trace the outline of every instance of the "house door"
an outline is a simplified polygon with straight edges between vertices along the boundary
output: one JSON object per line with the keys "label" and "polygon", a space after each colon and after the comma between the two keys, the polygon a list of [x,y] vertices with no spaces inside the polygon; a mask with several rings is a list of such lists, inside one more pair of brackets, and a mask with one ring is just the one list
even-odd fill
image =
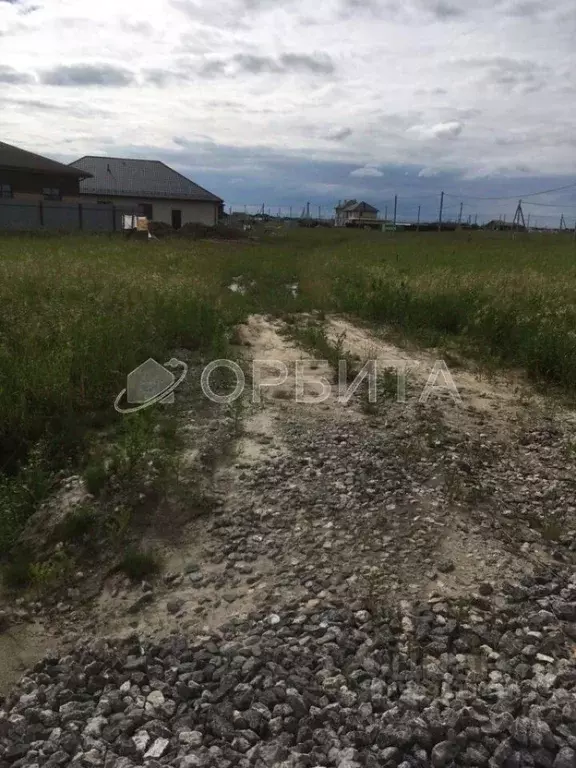
{"label": "house door", "polygon": [[172,209],[171,213],[172,223],[172,228],[177,229],[181,228],[182,224],[182,211],[177,209]]}
{"label": "house door", "polygon": [[154,219],[153,218],[153,208],[152,204],[148,203],[138,203],[138,216],[144,216],[150,220]]}

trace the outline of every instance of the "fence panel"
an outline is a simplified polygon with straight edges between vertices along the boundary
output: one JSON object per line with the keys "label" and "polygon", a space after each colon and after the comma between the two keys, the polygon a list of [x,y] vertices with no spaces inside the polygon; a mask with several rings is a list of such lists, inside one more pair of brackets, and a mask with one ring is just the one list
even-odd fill
{"label": "fence panel", "polygon": [[24,201],[18,201],[10,199],[0,199],[0,229],[9,230],[25,230],[36,229],[41,226],[40,219],[40,212],[37,204]]}
{"label": "fence panel", "polygon": [[73,203],[54,201],[31,201],[0,198],[0,230],[15,230],[22,231],[42,229],[52,230],[57,229],[70,232],[84,231],[89,232],[109,232],[122,230],[122,215],[127,214],[135,214],[134,210],[130,208],[120,207],[110,204],[105,205],[87,202],[83,203]]}
{"label": "fence panel", "polygon": [[83,229],[87,231],[113,231],[116,217],[115,209],[113,205],[107,205],[86,203],[82,205]]}
{"label": "fence panel", "polygon": [[79,230],[81,224],[78,204],[63,204],[56,201],[45,201],[43,204],[43,226],[47,229],[62,229],[68,231]]}

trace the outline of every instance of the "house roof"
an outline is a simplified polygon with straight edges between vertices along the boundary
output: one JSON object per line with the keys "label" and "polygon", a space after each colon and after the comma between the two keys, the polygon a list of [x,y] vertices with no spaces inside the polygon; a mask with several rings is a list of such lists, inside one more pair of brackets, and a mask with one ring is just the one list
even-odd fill
{"label": "house roof", "polygon": [[342,212],[355,212],[378,213],[378,209],[363,201],[358,202],[354,199],[346,201],[341,205],[337,206],[336,210]]}
{"label": "house roof", "polygon": [[109,195],[154,198],[183,199],[202,201],[221,202],[220,198],[180,174],[160,161],[109,157],[84,156],[70,165],[89,172],[92,177],[80,183],[80,192],[87,194]]}
{"label": "house roof", "polygon": [[348,210],[350,206],[352,206],[358,202],[354,199],[350,199],[352,200],[344,200],[344,202],[339,204],[336,208],[337,211],[343,211]]}
{"label": "house roof", "polygon": [[378,213],[378,209],[363,201],[358,203],[347,206],[346,210],[349,211],[361,212],[372,213]]}
{"label": "house roof", "polygon": [[0,168],[7,170],[25,170],[36,173],[65,175],[78,178],[84,178],[90,175],[86,170],[80,170],[58,162],[43,156],[28,151],[7,143],[0,141]]}

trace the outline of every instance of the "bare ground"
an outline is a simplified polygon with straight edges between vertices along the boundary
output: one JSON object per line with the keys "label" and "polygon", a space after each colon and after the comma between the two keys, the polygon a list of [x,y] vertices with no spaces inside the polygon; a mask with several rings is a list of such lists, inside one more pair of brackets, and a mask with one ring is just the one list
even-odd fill
{"label": "bare ground", "polygon": [[[576,528],[576,496],[572,480],[574,412],[555,407],[552,419],[549,404],[517,376],[502,374],[489,380],[465,367],[450,370],[463,402],[456,404],[448,392],[436,390],[424,404],[419,399],[437,359],[432,353],[400,347],[344,318],[329,318],[326,327],[329,337],[361,360],[378,359],[382,369],[402,365],[409,371],[405,402],[398,403],[392,395],[369,406],[361,389],[347,402],[341,402],[331,369],[293,343],[283,321],[254,315],[238,332],[247,358],[254,361],[262,387],[256,402],[246,401],[241,431],[231,457],[216,464],[212,480],[217,501],[213,509],[176,525],[163,511],[143,534],[144,542],[162,549],[167,569],[161,581],[135,588],[117,574],[107,578],[98,596],[84,604],[70,600],[41,624],[21,622],[0,636],[0,692],[48,648],[87,636],[167,635],[173,632],[206,633],[233,617],[244,617],[262,606],[274,612],[296,599],[312,604],[330,595],[374,604],[416,598],[439,601],[446,597],[478,600],[479,610],[500,582],[518,579],[543,565],[564,569],[574,564],[572,543]],[[198,447],[191,438],[185,457],[187,472],[197,471]],[[328,381],[330,397],[315,401]],[[28,601],[23,603],[27,618],[35,614]],[[283,376],[276,360],[286,365],[287,375]],[[294,396],[299,384],[301,402]]]}

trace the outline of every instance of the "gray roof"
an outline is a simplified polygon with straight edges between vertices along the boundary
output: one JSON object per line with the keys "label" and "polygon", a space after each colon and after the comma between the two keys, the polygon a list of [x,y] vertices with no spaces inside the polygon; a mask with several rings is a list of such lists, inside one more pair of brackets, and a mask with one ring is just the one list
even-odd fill
{"label": "gray roof", "polygon": [[169,167],[161,161],[89,156],[85,156],[73,162],[72,166],[89,172],[93,177],[80,183],[80,192],[86,194],[109,195],[154,198],[181,199],[203,201],[222,202],[220,198],[201,187]]}
{"label": "gray roof", "polygon": [[24,150],[10,144],[0,141],[0,169],[25,170],[37,173],[72,176],[78,178],[83,178],[90,175],[85,170],[81,171],[43,156]]}
{"label": "gray roof", "polygon": [[373,213],[378,213],[378,209],[363,201],[358,203],[354,198],[353,200],[345,201],[344,204],[337,206],[336,210],[341,211],[351,211]]}
{"label": "gray roof", "polygon": [[345,200],[337,206],[336,205],[336,210],[338,211],[342,211],[346,210],[351,206],[357,203],[358,202],[354,199],[350,199],[352,200]]}

